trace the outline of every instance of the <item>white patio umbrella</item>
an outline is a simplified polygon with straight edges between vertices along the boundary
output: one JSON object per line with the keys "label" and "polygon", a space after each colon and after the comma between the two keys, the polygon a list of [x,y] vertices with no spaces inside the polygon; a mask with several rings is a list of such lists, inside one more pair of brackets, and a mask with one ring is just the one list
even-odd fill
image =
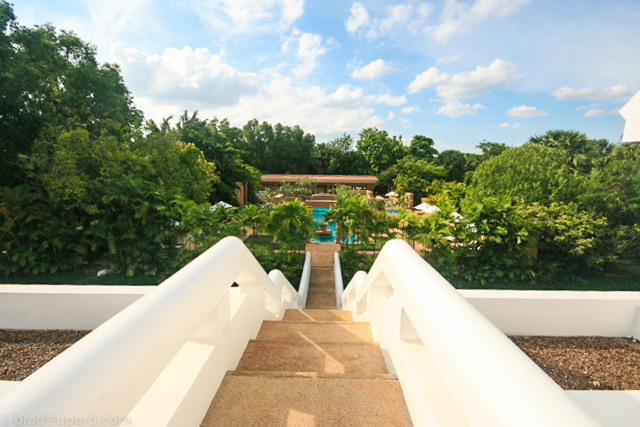
{"label": "white patio umbrella", "polygon": [[396,193],[392,191],[384,195],[387,197],[396,197],[400,196]]}
{"label": "white patio umbrella", "polygon": [[434,205],[431,205],[431,206],[427,208],[422,210],[422,212],[432,214],[436,213],[441,211],[441,209]]}
{"label": "white patio umbrella", "polygon": [[219,202],[213,205],[211,205],[209,209],[213,212],[214,211],[219,207],[223,207],[223,208],[227,209],[232,207],[233,206],[222,201],[219,201]]}
{"label": "white patio umbrella", "polygon": [[428,203],[426,202],[424,202],[414,207],[415,210],[418,210],[422,211],[432,206]]}

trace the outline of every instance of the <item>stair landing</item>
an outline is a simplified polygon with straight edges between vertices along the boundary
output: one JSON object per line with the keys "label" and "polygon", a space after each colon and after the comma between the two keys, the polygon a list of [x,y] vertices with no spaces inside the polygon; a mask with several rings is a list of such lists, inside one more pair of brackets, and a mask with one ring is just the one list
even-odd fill
{"label": "stair landing", "polygon": [[251,341],[236,369],[227,373],[200,427],[225,426],[287,427],[352,426],[412,426],[397,377],[388,373],[379,345],[373,341],[369,323],[354,322],[350,312],[334,310],[287,310],[283,321],[264,322],[256,340]]}

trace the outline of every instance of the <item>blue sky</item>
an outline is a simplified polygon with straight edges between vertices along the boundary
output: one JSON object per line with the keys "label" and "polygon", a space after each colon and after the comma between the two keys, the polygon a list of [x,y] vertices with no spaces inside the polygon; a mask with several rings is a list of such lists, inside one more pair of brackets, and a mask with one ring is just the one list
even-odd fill
{"label": "blue sky", "polygon": [[323,143],[347,132],[355,137],[363,127],[378,127],[409,142],[416,133],[435,139],[437,150],[454,149],[471,152],[481,140],[517,145],[550,129],[576,129],[590,137],[619,142],[625,122],[617,112],[640,88],[640,3],[636,0],[442,0],[428,2],[272,0],[13,0],[19,24],[30,26],[49,22],[57,28],[71,30],[97,46],[99,61],[119,63],[137,107],[154,120],[198,109],[201,118],[228,118],[232,125],[241,126],[251,119],[300,126]]}

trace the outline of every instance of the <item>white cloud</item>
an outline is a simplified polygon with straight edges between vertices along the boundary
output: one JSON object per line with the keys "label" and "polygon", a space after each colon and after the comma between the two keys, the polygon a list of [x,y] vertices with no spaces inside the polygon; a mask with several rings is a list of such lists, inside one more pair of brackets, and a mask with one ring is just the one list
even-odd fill
{"label": "white cloud", "polygon": [[419,111],[419,107],[404,107],[406,108],[402,108],[400,111],[401,114],[408,114],[413,113]]}
{"label": "white cloud", "polygon": [[434,67],[417,76],[410,84],[407,89],[408,93],[416,93],[430,86],[436,86],[436,90],[439,96],[447,100],[463,99],[488,94],[494,89],[504,84],[508,86],[524,76],[515,74],[516,65],[501,59],[496,59],[487,67],[478,66],[475,70],[467,72],[463,72],[451,75],[440,71]]}
{"label": "white cloud", "polygon": [[398,70],[390,64],[390,63],[381,59],[378,59],[362,67],[358,67],[352,72],[351,76],[356,79],[367,80],[372,80],[379,79]]}
{"label": "white cloud", "polygon": [[384,104],[390,106],[398,106],[406,103],[406,96],[393,96],[389,94],[373,95],[365,95],[363,89],[346,84],[343,84],[333,93],[325,97],[320,101],[323,106],[330,108],[356,108],[373,104]]}
{"label": "white cloud", "polygon": [[416,76],[416,78],[411,82],[407,88],[407,92],[411,94],[419,92],[428,87],[445,83],[450,81],[451,77],[448,73],[442,72],[434,67],[432,67],[424,72]]}
{"label": "white cloud", "polygon": [[507,111],[507,114],[512,117],[528,118],[545,116],[549,115],[547,111],[543,111],[539,110],[535,107],[528,106],[522,105],[523,106],[514,107]]}
{"label": "white cloud", "polygon": [[298,64],[293,70],[293,74],[299,78],[304,76],[315,70],[319,64],[317,58],[327,52],[328,48],[327,46],[335,43],[332,39],[328,39],[325,44],[321,35],[309,33],[303,33],[295,27],[290,36],[285,39],[281,46],[281,53],[288,53],[293,46],[297,45],[296,56]]}
{"label": "white cloud", "polygon": [[507,128],[511,125],[510,124],[506,122],[500,125],[498,126],[501,128]]}
{"label": "white cloud", "polygon": [[407,3],[387,6],[387,18],[371,18],[365,6],[360,3],[354,2],[351,8],[351,14],[345,23],[345,27],[348,32],[361,34],[368,38],[374,39],[381,37],[395,30],[408,31],[417,34],[426,24],[426,20],[434,9],[434,6],[428,3],[417,3],[419,4]]}
{"label": "white cloud", "polygon": [[597,108],[593,109],[590,109],[584,113],[583,117],[594,117],[600,115],[606,114],[606,112],[604,110]]}
{"label": "white cloud", "polygon": [[294,74],[298,77],[304,76],[314,70],[318,66],[317,57],[325,53],[327,49],[322,44],[322,38],[320,35],[308,33],[303,33],[300,37],[297,54],[298,59],[301,60],[301,64],[294,69]]}
{"label": "white cloud", "polygon": [[599,100],[610,99],[627,95],[630,93],[630,86],[627,84],[621,84],[603,88],[586,87],[578,89],[567,87],[563,87],[552,92],[553,97],[554,96],[559,100],[586,100],[584,99]]}
{"label": "white cloud", "polygon": [[365,94],[363,90],[345,85],[340,86],[335,92],[327,93],[317,86],[307,87],[294,86],[292,78],[279,76],[262,86],[256,95],[243,96],[238,104],[228,107],[203,110],[204,117],[228,117],[233,125],[240,126],[254,118],[274,124],[279,122],[285,125],[298,125],[307,132],[317,135],[339,135],[346,132],[356,132],[365,127],[376,127],[384,124],[384,119],[376,115],[373,106],[380,100],[378,96]]}
{"label": "white cloud", "polygon": [[436,62],[436,64],[448,64],[454,62],[462,56],[461,54],[457,54],[459,55],[455,55],[444,57],[438,58]]}
{"label": "white cloud", "polygon": [[136,104],[141,98],[152,99],[165,104],[180,103],[191,109],[196,109],[203,105],[210,106],[234,105],[244,95],[257,94],[257,75],[253,73],[244,73],[223,62],[219,55],[212,54],[205,48],[191,49],[188,45],[182,49],[166,48],[162,55],[151,55],[135,49],[125,47],[122,42],[111,43],[111,56],[121,66],[122,72],[128,86],[136,96]]}
{"label": "white cloud", "polygon": [[390,111],[387,118],[388,121],[392,120],[395,116],[395,113],[391,111]]}
{"label": "white cloud", "polygon": [[441,16],[441,22],[437,25],[426,27],[426,32],[430,33],[435,40],[441,43],[445,43],[455,36],[467,33],[474,27],[484,21],[492,17],[503,18],[518,11],[524,6],[530,2],[530,0],[476,0],[472,5],[459,3],[455,0],[447,0]]}
{"label": "white cloud", "polygon": [[460,117],[470,115],[475,115],[478,110],[486,108],[483,105],[478,103],[473,105],[469,104],[463,104],[459,101],[455,100],[447,103],[437,111],[437,114],[441,114],[450,117]]}
{"label": "white cloud", "polygon": [[368,25],[370,20],[370,17],[366,8],[360,3],[354,2],[351,8],[351,14],[347,20],[345,24],[347,31],[352,33],[357,31],[361,28]]}
{"label": "white cloud", "polygon": [[[86,9],[86,13],[90,18],[86,19],[74,14],[63,14],[58,20],[57,28],[72,30],[82,39],[90,42],[98,47],[98,60],[103,61],[113,61],[108,56],[110,43],[115,40],[122,40],[132,34],[157,30],[160,26],[154,13],[152,0],[79,0]],[[139,16],[145,16],[145,20],[141,20]]]}
{"label": "white cloud", "polygon": [[511,131],[512,130],[520,129],[521,127],[520,123],[515,123],[515,124],[511,126],[509,130]]}
{"label": "white cloud", "polygon": [[304,0],[213,0],[208,2],[192,1],[192,5],[199,13],[202,19],[214,28],[224,32],[234,34],[250,32],[286,31],[298,18],[304,14]]}
{"label": "white cloud", "polygon": [[585,106],[578,107],[577,106],[576,111],[579,111],[593,108],[600,107],[606,105],[603,103],[595,103]]}

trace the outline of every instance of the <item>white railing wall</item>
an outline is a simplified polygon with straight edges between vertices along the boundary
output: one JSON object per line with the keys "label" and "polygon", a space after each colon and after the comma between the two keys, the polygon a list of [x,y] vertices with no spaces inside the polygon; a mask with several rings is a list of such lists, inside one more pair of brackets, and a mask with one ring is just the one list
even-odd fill
{"label": "white railing wall", "polygon": [[334,278],[336,294],[336,301],[338,310],[342,310],[342,296],[344,289],[339,253],[335,251],[334,256]]}
{"label": "white railing wall", "polygon": [[[165,425],[198,426],[227,369],[233,369],[249,339],[255,337],[263,319],[280,319],[286,308],[302,308],[302,299],[280,272],[266,273],[243,243],[235,237],[227,237],[157,287],[154,291],[134,302],[15,387],[0,400],[0,415],[5,425],[18,425],[29,416],[36,420],[41,416],[74,417],[122,417],[136,412],[136,407],[147,395],[161,395],[157,414],[168,411],[162,420],[133,420],[134,424],[158,427]],[[178,402],[171,400],[181,386],[184,396],[193,398]],[[186,372],[196,366],[197,370],[188,384],[184,385]],[[168,389],[153,391],[164,383]],[[175,370],[176,376],[172,378],[167,371]],[[240,288],[229,288],[235,281]],[[153,415],[153,407],[144,412]],[[192,383],[201,388],[194,392]]]}
{"label": "white railing wall", "polygon": [[503,332],[508,335],[629,337],[640,339],[640,292],[626,291],[603,292],[593,291],[541,291],[511,290],[460,290],[461,295]]}
{"label": "white railing wall", "polygon": [[311,252],[306,252],[304,265],[298,289],[298,292],[302,301],[300,309],[306,307],[311,269]]}
{"label": "white railing wall", "polygon": [[93,330],[126,307],[145,295],[155,291],[158,286],[74,285],[0,285],[0,329],[60,329]]}
{"label": "white railing wall", "polygon": [[413,422],[415,426],[528,427],[559,427],[574,426],[589,427],[599,425],[500,331],[468,302],[403,240],[393,240],[385,245],[369,273],[358,272],[345,290],[342,299],[344,309],[352,310],[357,320],[370,320],[375,339],[380,342],[390,370],[398,375]]}

